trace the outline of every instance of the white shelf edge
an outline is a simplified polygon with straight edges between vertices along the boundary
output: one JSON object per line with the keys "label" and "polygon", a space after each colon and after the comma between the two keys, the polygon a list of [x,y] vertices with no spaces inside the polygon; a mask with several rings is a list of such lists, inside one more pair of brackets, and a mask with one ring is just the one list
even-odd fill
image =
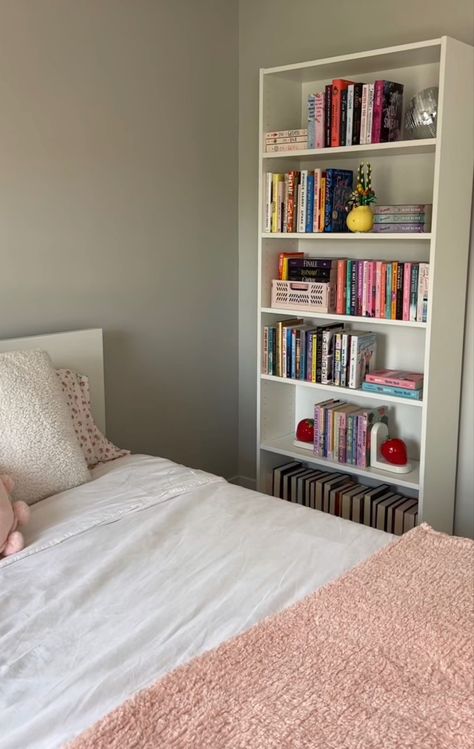
{"label": "white shelf edge", "polygon": [[424,153],[435,152],[437,141],[436,137],[426,139],[399,141],[384,143],[374,143],[350,146],[330,147],[319,149],[302,149],[290,151],[272,152],[268,152],[262,151],[261,155],[262,159],[297,158],[304,158],[340,156],[350,156],[354,154],[368,153],[373,154],[380,153],[389,155],[391,152],[395,155],[415,153]]}
{"label": "white shelf edge", "polygon": [[328,320],[334,320],[347,322],[360,323],[372,325],[385,325],[426,329],[428,323],[420,322],[416,322],[378,318],[344,315],[329,313],[319,313],[302,310],[266,307],[260,307],[260,313],[282,315],[306,318]]}
{"label": "white shelf edge", "polygon": [[280,454],[286,457],[328,467],[333,470],[343,473],[348,473],[373,479],[379,480],[383,483],[391,484],[396,486],[419,491],[420,487],[419,476],[419,463],[416,461],[411,461],[415,466],[412,471],[406,474],[397,474],[372,468],[366,469],[351,465],[336,462],[323,458],[315,457],[311,450],[306,450],[293,445],[294,435],[288,435],[279,439],[264,441],[260,443],[260,449],[269,452]]}
{"label": "white shelf edge", "polygon": [[418,400],[406,399],[374,392],[331,385],[316,383],[264,374],[260,374],[261,379],[265,381],[275,382],[284,384],[309,388],[326,392],[349,395],[392,403],[411,406],[419,408],[423,408],[423,400]]}
{"label": "white shelf edge", "polygon": [[414,240],[419,240],[430,241],[432,237],[431,232],[423,233],[360,233],[340,232],[334,233],[330,232],[298,233],[264,233],[260,234],[262,239],[298,239],[314,240],[318,239],[331,240],[349,240],[354,241],[377,240],[395,240],[399,241]]}

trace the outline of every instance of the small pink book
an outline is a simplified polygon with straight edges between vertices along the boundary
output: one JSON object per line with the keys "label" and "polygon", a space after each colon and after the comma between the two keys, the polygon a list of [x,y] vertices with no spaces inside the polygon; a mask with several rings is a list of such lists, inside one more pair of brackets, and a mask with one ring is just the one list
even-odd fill
{"label": "small pink book", "polygon": [[367,374],[365,380],[376,384],[402,388],[413,390],[417,390],[423,388],[423,373],[418,373],[394,370],[378,370]]}

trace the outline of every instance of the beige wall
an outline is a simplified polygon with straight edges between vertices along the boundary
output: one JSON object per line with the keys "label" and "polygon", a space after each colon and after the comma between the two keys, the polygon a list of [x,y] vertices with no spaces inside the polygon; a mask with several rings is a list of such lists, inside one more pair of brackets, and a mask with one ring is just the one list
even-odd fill
{"label": "beige wall", "polygon": [[[472,0],[458,0],[454,4],[441,0],[399,0],[395,2],[368,0],[328,2],[324,0],[239,0],[239,287],[240,295],[239,320],[239,474],[251,480],[255,475],[255,402],[256,380],[255,370],[256,328],[255,321],[257,236],[258,72],[260,67],[268,67],[397,44],[449,35],[468,43],[474,43],[474,5]],[[461,479],[458,490],[456,527],[458,532],[474,536],[474,503],[472,475],[472,394],[473,379],[472,358],[468,351],[466,362],[467,368],[464,386],[462,448],[459,468]],[[466,339],[472,347],[473,332],[471,327]],[[472,310],[472,282],[470,301]]]}
{"label": "beige wall", "polygon": [[0,0],[0,338],[93,326],[104,327],[109,436],[121,445],[165,456],[229,476],[236,474],[237,438],[237,2],[201,0]]}

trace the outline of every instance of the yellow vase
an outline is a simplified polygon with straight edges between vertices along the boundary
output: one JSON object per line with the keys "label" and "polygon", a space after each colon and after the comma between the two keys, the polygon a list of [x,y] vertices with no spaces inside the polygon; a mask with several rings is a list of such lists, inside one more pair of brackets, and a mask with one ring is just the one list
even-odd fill
{"label": "yellow vase", "polygon": [[351,232],[370,232],[374,223],[372,210],[371,210],[370,206],[357,206],[350,211],[346,219],[347,226]]}

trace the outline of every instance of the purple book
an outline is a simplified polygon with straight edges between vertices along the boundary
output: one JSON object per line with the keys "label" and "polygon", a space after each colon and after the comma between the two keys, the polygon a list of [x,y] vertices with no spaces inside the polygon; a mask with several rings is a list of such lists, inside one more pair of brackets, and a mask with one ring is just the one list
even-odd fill
{"label": "purple book", "polygon": [[373,110],[372,133],[372,143],[380,143],[381,139],[383,115],[384,91],[385,80],[376,80],[374,86],[374,101]]}
{"label": "purple book", "polygon": [[374,224],[372,231],[376,233],[423,233],[427,232],[427,228],[426,224],[412,223],[393,223],[395,224],[386,223],[384,224]]}

